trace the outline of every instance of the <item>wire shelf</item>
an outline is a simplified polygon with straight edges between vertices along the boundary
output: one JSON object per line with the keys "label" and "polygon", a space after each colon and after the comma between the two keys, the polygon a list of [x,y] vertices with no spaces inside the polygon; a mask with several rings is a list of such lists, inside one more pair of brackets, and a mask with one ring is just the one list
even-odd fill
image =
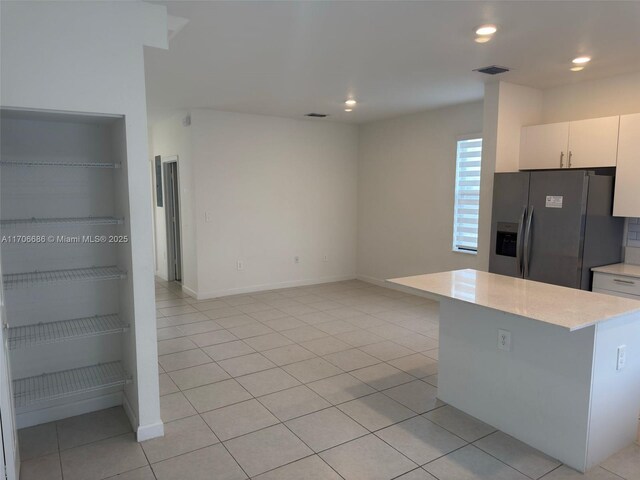
{"label": "wire shelf", "polygon": [[129,329],[129,325],[122,322],[117,314],[105,315],[81,318],[16,327],[8,328],[8,346],[10,350],[25,348],[77,339],[103,335],[121,333]]}
{"label": "wire shelf", "polygon": [[61,226],[84,225],[108,225],[123,224],[123,218],[109,217],[88,217],[44,218],[33,218],[24,218],[0,220],[0,227],[25,226],[50,225]]}
{"label": "wire shelf", "polygon": [[79,394],[122,385],[130,382],[132,378],[125,370],[120,361],[112,362],[67,370],[14,380],[13,385],[15,405],[18,408]]}
{"label": "wire shelf", "polygon": [[108,266],[106,267],[98,267],[58,270],[29,272],[25,273],[7,274],[3,275],[4,288],[6,290],[18,288],[27,288],[44,284],[65,283],[73,282],[109,280],[121,279],[126,277],[126,273],[114,266]]}
{"label": "wire shelf", "polygon": [[121,168],[121,163],[89,162],[62,162],[44,161],[40,162],[26,161],[1,161],[0,166],[32,167],[73,167],[96,168]]}

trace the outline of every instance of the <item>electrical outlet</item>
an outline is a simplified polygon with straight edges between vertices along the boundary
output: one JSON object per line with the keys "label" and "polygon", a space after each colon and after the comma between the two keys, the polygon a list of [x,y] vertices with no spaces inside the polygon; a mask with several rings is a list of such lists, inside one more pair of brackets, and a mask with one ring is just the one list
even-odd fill
{"label": "electrical outlet", "polygon": [[619,371],[623,370],[625,366],[626,362],[626,345],[620,345],[617,349],[617,357],[616,370]]}
{"label": "electrical outlet", "polygon": [[294,262],[295,264],[299,264],[300,263],[300,259],[299,256],[295,256],[294,258]]}
{"label": "electrical outlet", "polygon": [[329,260],[329,258],[327,254],[326,253],[323,257],[323,261],[326,262],[330,261]]}
{"label": "electrical outlet", "polygon": [[237,270],[240,271],[244,269],[244,262],[240,260],[238,260],[237,263]]}
{"label": "electrical outlet", "polygon": [[211,212],[207,211],[205,213],[205,222],[210,223],[212,219]]}
{"label": "electrical outlet", "polygon": [[511,351],[511,333],[505,330],[499,329],[498,332],[498,349],[506,351]]}

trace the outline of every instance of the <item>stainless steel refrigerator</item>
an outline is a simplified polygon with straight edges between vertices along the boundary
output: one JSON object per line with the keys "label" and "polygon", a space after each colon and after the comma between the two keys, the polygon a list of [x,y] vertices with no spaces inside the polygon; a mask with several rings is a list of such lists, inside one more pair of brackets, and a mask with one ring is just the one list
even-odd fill
{"label": "stainless steel refrigerator", "polygon": [[592,171],[580,170],[506,173],[495,173],[494,182],[490,265],[490,272],[586,290],[591,290],[591,267],[621,262],[622,258],[624,219],[612,216],[614,177],[610,175],[599,175]]}

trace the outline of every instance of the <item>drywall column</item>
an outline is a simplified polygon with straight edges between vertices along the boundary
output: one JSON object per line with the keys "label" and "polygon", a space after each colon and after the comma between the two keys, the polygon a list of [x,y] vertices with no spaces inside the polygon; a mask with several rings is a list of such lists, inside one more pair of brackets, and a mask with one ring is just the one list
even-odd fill
{"label": "drywall column", "polygon": [[[538,90],[504,82],[485,84],[485,93],[483,107],[482,191],[492,192],[493,188],[493,173],[498,172],[515,172],[519,170],[519,158],[520,134],[522,126],[539,123],[542,109],[542,92]],[[485,222],[481,222],[479,232],[479,248],[487,252],[490,247],[489,242],[491,223],[492,195],[482,197],[480,208],[481,218],[490,219]],[[488,269],[488,261],[482,268]]]}
{"label": "drywall column", "polygon": [[519,158],[520,134],[522,126],[541,123],[543,97],[541,91],[531,88],[505,82],[499,82],[485,85],[485,90],[483,128],[483,161],[495,158],[495,172],[514,172],[519,170]]}
{"label": "drywall column", "polygon": [[535,89],[505,82],[499,82],[499,89],[496,155],[496,172],[511,172],[519,170],[520,135],[522,126],[540,123],[542,107],[542,92]]}
{"label": "drywall column", "polygon": [[147,165],[147,131],[143,45],[167,48],[166,7],[138,2],[2,2],[0,49],[3,65],[1,76],[1,105],[5,107],[124,115],[126,123],[126,151],[128,176],[131,264],[128,272],[133,286],[132,317],[135,351],[129,353],[135,358],[134,373],[138,388],[128,389],[129,414],[141,440],[164,434],[159,407],[154,294],[151,211],[149,200],[151,196]]}

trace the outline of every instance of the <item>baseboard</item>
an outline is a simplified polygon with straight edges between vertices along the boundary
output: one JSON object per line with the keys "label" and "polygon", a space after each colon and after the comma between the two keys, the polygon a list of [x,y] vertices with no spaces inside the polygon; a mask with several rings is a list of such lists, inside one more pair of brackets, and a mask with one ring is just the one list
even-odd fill
{"label": "baseboard", "polygon": [[125,392],[123,394],[123,400],[122,405],[136,434],[137,441],[140,442],[154,438],[164,436],[164,423],[161,421],[148,425],[139,425],[139,420],[137,415],[131,405]]}
{"label": "baseboard", "polygon": [[134,431],[138,428],[138,419],[137,415],[131,405],[125,392],[123,392],[122,395],[123,396],[122,403],[123,408],[127,416]]}
{"label": "baseboard", "polygon": [[164,436],[164,423],[161,421],[156,423],[148,425],[139,426],[136,433],[138,442],[142,442],[146,440]]}
{"label": "baseboard", "polygon": [[182,291],[192,297],[198,299],[197,294],[198,296],[197,292],[188,287],[187,287],[184,285],[182,285]]}
{"label": "baseboard", "polygon": [[168,277],[166,273],[167,272],[164,272],[156,271],[154,275],[162,280],[167,281],[168,281]]}
{"label": "baseboard", "polygon": [[268,284],[253,285],[249,286],[208,292],[195,292],[194,291],[182,289],[199,300],[211,299],[225,296],[252,293],[269,290],[275,290],[279,289],[322,284],[340,281],[352,280],[356,278],[355,274],[350,275],[346,275],[327,277],[312,279],[298,280],[283,282]]}
{"label": "baseboard", "polygon": [[369,276],[368,275],[358,274],[356,278],[361,281],[363,281],[378,286],[398,291],[409,294],[426,298],[432,300],[438,301],[437,297],[433,295],[426,292],[421,292],[416,290],[409,287],[404,286],[388,282],[388,281]]}
{"label": "baseboard", "polygon": [[373,277],[367,275],[359,274],[355,277],[359,280],[362,281],[378,286],[388,287],[389,285],[385,282],[387,281],[383,280]]}
{"label": "baseboard", "polygon": [[16,428],[20,429],[83,414],[118,406],[123,404],[123,393],[119,391],[97,397],[81,400],[47,408],[16,414]]}

